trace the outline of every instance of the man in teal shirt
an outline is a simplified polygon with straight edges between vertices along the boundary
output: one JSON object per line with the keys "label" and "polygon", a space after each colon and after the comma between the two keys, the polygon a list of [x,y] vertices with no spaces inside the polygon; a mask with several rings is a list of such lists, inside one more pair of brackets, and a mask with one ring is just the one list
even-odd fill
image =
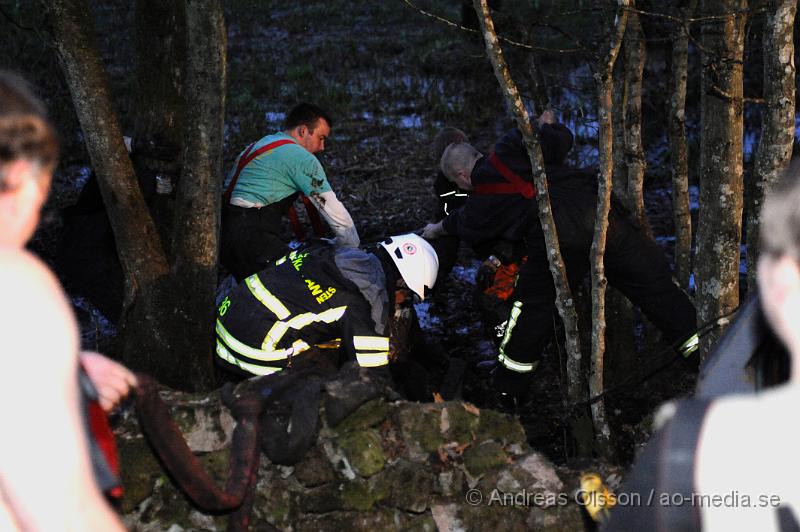
{"label": "man in teal shirt", "polygon": [[321,164],[314,154],[324,150],[326,140],[330,133],[331,119],[321,108],[309,103],[301,103],[290,111],[284,123],[284,131],[266,136],[249,146],[240,154],[225,181],[221,236],[221,259],[224,266],[239,280],[265,268],[270,263],[287,252],[287,244],[280,238],[281,220],[297,197],[302,193],[316,207],[334,232],[337,244],[356,248],[360,242],[351,216],[332,190]]}

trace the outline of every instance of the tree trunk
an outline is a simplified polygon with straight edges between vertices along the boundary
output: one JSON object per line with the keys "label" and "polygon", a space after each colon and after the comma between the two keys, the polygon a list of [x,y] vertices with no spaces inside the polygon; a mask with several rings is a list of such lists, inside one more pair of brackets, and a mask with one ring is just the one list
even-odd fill
{"label": "tree trunk", "polygon": [[[670,166],[672,185],[673,216],[675,232],[675,273],[680,287],[688,290],[691,271],[692,226],[688,186],[688,148],[686,134],[686,123],[685,110],[688,70],[688,26],[678,23],[673,30],[671,56],[670,87],[670,105],[668,115],[670,158]],[[679,17],[685,21],[693,14],[697,0],[689,0],[688,5],[680,8]]]}
{"label": "tree trunk", "polygon": [[213,363],[213,339],[211,333],[214,327],[217,274],[219,225],[221,204],[223,134],[225,102],[227,37],[222,9],[219,0],[188,0],[186,4],[187,53],[186,118],[184,166],[178,191],[173,243],[174,261],[173,271],[176,284],[182,296],[173,302],[177,310],[169,326],[175,329],[174,344],[178,351],[186,354],[184,367],[196,387],[204,388],[213,385],[208,369]]}
{"label": "tree trunk", "polygon": [[[581,352],[576,309],[569,285],[567,281],[566,270],[561,253],[552,212],[540,146],[526,109],[521,99],[504,58],[494,27],[487,0],[474,0],[474,5],[486,44],[487,55],[491,62],[505,98],[514,113],[517,124],[522,134],[531,161],[533,177],[537,190],[537,204],[539,220],[542,227],[547,248],[551,251],[548,257],[556,292],[556,306],[564,324],[566,341],[568,378],[568,397],[573,404],[581,401],[585,395],[584,379],[581,369]],[[585,440],[576,434],[580,454],[588,452]]]}
{"label": "tree trunk", "polygon": [[[613,144],[617,149],[613,150],[613,190],[616,197],[621,200],[627,209],[633,212],[633,206],[629,200],[628,193],[628,171],[625,153],[625,142],[626,118],[624,110],[627,109],[627,97],[625,79],[625,61],[615,61],[614,72],[614,79],[624,81],[613,84],[613,108],[621,111],[612,114]],[[623,40],[623,53],[626,46]]]}
{"label": "tree trunk", "polygon": [[761,136],[756,155],[753,173],[753,195],[748,204],[747,237],[747,250],[746,254],[748,289],[753,290],[755,286],[761,204],[765,195],[786,170],[792,155],[795,125],[795,75],[793,30],[797,7],[796,0],[770,0],[763,37],[764,95]]}
{"label": "tree trunk", "polygon": [[[216,284],[215,270],[220,164],[222,106],[205,100],[189,102],[197,111],[190,133],[197,136],[193,141],[192,165],[184,180],[191,186],[181,193],[180,231],[188,231],[174,241],[181,258],[176,261],[174,275],[170,275],[170,267],[123,144],[120,128],[110,100],[105,74],[96,45],[91,40],[94,33],[90,10],[86,0],[58,0],[46,6],[66,75],[111,222],[125,276],[125,300],[121,325],[122,359],[131,368],[149,372],[170,387],[192,390],[208,388],[214,381],[209,348],[201,339],[210,338],[212,329],[213,291]],[[211,46],[217,54],[204,65],[192,65],[199,74],[191,79],[204,98],[222,98],[219,61],[224,61],[224,54],[219,54],[220,32],[209,27],[193,28],[198,34],[191,43],[202,43],[201,58]]]}
{"label": "tree trunk", "polygon": [[132,166],[123,142],[121,128],[111,101],[106,75],[94,38],[94,26],[87,0],[56,0],[43,3],[51,26],[62,66],[85,138],[92,165],[98,176],[100,188],[112,226],[125,276],[125,296],[126,306],[132,301],[136,292],[147,289],[168,273],[168,264],[157,233],[144,201]]}
{"label": "tree trunk", "polygon": [[[599,140],[598,144],[599,162],[598,199],[591,257],[592,315],[592,348],[589,378],[589,394],[593,396],[603,393],[606,318],[605,309],[605,298],[607,282],[604,267],[604,260],[613,182],[613,78],[614,66],[626,29],[629,18],[628,12],[625,8],[630,5],[630,0],[618,0],[620,8],[608,50],[595,75],[598,93]],[[611,438],[611,430],[606,418],[605,404],[602,400],[592,404],[591,408],[595,431],[595,436],[598,452],[601,456],[610,457],[613,453]]]}
{"label": "tree trunk", "polygon": [[643,185],[646,162],[642,141],[642,98],[643,74],[646,57],[646,49],[641,25],[638,14],[634,12],[628,15],[627,30],[624,37],[625,47],[625,84],[626,104],[625,111],[624,149],[627,171],[627,196],[635,218],[644,232],[652,239],[653,235],[644,207]]}
{"label": "tree trunk", "polygon": [[[703,27],[702,40],[704,50],[701,83],[700,208],[697,239],[696,278],[698,289],[696,298],[700,323],[704,323],[735,309],[739,303],[739,273],[743,199],[742,137],[743,133],[743,59],[746,0],[703,0],[703,15],[723,17],[707,22]],[[711,333],[703,342],[700,352],[704,355],[719,334]]]}
{"label": "tree trunk", "polygon": [[[135,151],[133,155],[136,170],[141,179],[152,181],[157,175],[174,183],[179,175],[184,134],[183,88],[185,74],[183,70],[186,54],[185,11],[183,2],[165,2],[158,0],[136,0],[136,48],[138,56],[133,108]],[[171,256],[172,221],[175,207],[174,194],[161,192],[147,199],[149,206],[167,255]]]}

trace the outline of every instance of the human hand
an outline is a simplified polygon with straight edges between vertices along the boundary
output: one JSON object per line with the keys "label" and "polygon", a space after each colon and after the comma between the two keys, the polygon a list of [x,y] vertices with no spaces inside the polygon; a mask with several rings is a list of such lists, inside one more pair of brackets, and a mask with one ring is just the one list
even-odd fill
{"label": "human hand", "polygon": [[426,239],[435,239],[445,234],[441,221],[437,223],[430,223],[426,225],[422,232],[421,236]]}
{"label": "human hand", "polygon": [[135,375],[122,365],[98,353],[90,351],[82,351],[80,355],[80,363],[94,386],[98,394],[98,400],[104,411],[109,412],[115,407],[129,394],[130,390],[138,384]]}
{"label": "human hand", "polygon": [[545,124],[551,124],[555,123],[555,114],[551,109],[547,109],[542,113],[538,119],[538,123],[539,127],[543,126]]}

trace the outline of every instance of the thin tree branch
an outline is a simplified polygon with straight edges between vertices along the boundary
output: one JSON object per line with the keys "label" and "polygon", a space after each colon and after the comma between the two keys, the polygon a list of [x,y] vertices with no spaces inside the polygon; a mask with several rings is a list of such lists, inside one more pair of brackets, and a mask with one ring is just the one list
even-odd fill
{"label": "thin tree branch", "polygon": [[[500,36],[498,36],[498,39],[511,45],[525,49],[558,54],[576,53],[587,50],[584,47],[574,48],[551,48],[538,46],[524,43]],[[415,5],[409,0],[401,0],[407,5],[421,14],[432,18],[460,30],[478,34],[478,30],[466,27],[453,21],[422,9]]]}

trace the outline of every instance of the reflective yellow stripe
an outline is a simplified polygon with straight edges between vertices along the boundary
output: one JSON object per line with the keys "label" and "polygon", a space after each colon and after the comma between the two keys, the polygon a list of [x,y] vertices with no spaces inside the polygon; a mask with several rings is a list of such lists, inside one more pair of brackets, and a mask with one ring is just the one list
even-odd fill
{"label": "reflective yellow stripe", "polygon": [[516,361],[508,357],[505,352],[505,347],[510,339],[519,317],[521,313],[522,305],[522,301],[515,301],[508,320],[505,333],[499,349],[498,361],[506,368],[513,371],[523,373],[531,372],[535,370],[538,363],[524,363]]}
{"label": "reflective yellow stripe", "polygon": [[381,336],[354,336],[353,339],[354,348],[357,350],[370,350],[389,351],[389,338]]}
{"label": "reflective yellow stripe", "polygon": [[292,351],[293,349],[292,357],[307,350],[311,347],[311,346],[302,340],[298,339],[292,345]]}
{"label": "reflective yellow stripe", "polygon": [[282,338],[289,328],[297,330],[316,322],[332,323],[341,318],[346,310],[347,306],[343,306],[329,309],[319,314],[310,313],[306,313],[296,316],[285,322],[281,321],[275,322],[265,337],[262,343],[262,350],[272,350]]}
{"label": "reflective yellow stripe", "polygon": [[286,324],[293,329],[298,330],[316,322],[333,323],[341,318],[346,310],[347,306],[342,306],[329,309],[319,314],[309,313],[300,314],[290,319]]}
{"label": "reflective yellow stripe", "polygon": [[256,375],[269,375],[281,371],[282,368],[263,366],[248,363],[240,360],[230,353],[222,343],[220,340],[217,340],[216,352],[219,357],[229,363],[238,367],[243,370]]}
{"label": "reflective yellow stripe", "polygon": [[286,322],[280,321],[276,321],[267,333],[263,341],[261,346],[263,350],[273,350],[277,344],[282,338],[288,329]]}
{"label": "reflective yellow stripe", "polygon": [[501,354],[504,354],[504,349],[511,337],[512,332],[521,313],[522,303],[521,301],[515,301],[506,324],[505,334],[504,335],[499,350]]}
{"label": "reflective yellow stripe", "polygon": [[692,336],[677,349],[683,354],[684,357],[687,357],[696,350],[698,349],[699,345],[699,338],[698,334],[695,334]]}
{"label": "reflective yellow stripe", "polygon": [[284,306],[280,300],[276,297],[265,287],[256,274],[246,278],[246,284],[255,298],[257,299],[281,320],[285,319],[291,315],[290,311]]}
{"label": "reflective yellow stripe", "polygon": [[357,363],[362,367],[374,367],[386,365],[388,364],[388,352],[368,353],[364,353],[356,352]]}
{"label": "reflective yellow stripe", "polygon": [[218,319],[216,322],[216,332],[229,347],[236,352],[249,358],[266,361],[271,361],[282,360],[288,357],[292,353],[291,349],[277,351],[270,349],[256,349],[241,342],[235,338],[227,331]]}
{"label": "reflective yellow stripe", "polygon": [[523,363],[515,361],[512,359],[508,358],[505,354],[501,353],[498,357],[498,361],[505,367],[510,370],[521,373],[526,373],[531,372],[535,370],[539,362],[527,363]]}
{"label": "reflective yellow stripe", "polygon": [[274,263],[276,267],[277,266],[283,264],[285,261],[286,263],[287,257],[285,256],[283,256]]}

